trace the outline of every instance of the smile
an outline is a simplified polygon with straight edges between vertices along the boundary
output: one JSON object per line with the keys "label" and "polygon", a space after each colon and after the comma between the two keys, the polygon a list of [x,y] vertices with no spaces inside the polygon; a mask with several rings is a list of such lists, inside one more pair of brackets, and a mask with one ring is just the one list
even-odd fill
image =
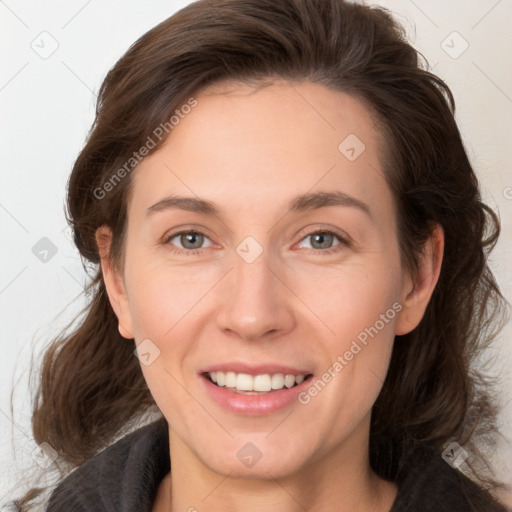
{"label": "smile", "polygon": [[238,415],[249,416],[261,416],[270,415],[293,405],[299,405],[298,396],[311,382],[314,375],[307,370],[271,364],[265,365],[251,366],[241,363],[227,363],[204,368],[199,372],[200,380],[208,397],[218,406],[226,412]]}

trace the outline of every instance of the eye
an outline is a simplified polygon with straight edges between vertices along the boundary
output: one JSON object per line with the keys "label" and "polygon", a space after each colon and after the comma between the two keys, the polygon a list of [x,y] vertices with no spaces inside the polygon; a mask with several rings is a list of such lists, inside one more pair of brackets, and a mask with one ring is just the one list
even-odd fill
{"label": "eye", "polygon": [[177,248],[170,247],[171,252],[177,252],[191,254],[195,254],[207,247],[201,247],[206,240],[210,239],[200,231],[183,231],[172,234],[167,237],[163,243],[177,246]]}
{"label": "eye", "polygon": [[[325,230],[318,230],[307,235],[301,240],[301,244],[305,240],[310,239],[311,241],[308,248],[328,254],[340,251],[343,247],[348,245],[348,242],[340,236],[331,231]],[[334,242],[338,239],[338,243]]]}
{"label": "eye", "polygon": [[[169,245],[171,252],[193,255],[199,253],[204,249],[210,247],[212,244],[209,238],[204,234],[198,231],[192,230],[175,232],[164,239],[164,244]],[[300,243],[308,239],[312,240],[307,248],[323,254],[329,254],[343,250],[343,248],[349,245],[348,241],[332,231],[324,230],[318,230],[303,237]],[[209,241],[209,245],[203,247],[204,241]]]}

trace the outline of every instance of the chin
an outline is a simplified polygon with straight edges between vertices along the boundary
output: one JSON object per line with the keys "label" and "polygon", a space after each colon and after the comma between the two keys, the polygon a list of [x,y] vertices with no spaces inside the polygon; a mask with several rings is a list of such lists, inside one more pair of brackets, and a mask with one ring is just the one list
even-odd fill
{"label": "chin", "polygon": [[232,478],[256,479],[263,480],[286,477],[301,471],[308,459],[307,449],[304,445],[304,439],[298,432],[296,439],[292,436],[286,436],[288,442],[283,442],[283,436],[275,436],[275,440],[265,439],[268,433],[257,435],[245,434],[229,440],[223,447],[219,442],[211,442],[217,446],[215,450],[208,452],[205,447],[200,447],[197,451],[203,464],[211,470],[221,475],[228,475]]}

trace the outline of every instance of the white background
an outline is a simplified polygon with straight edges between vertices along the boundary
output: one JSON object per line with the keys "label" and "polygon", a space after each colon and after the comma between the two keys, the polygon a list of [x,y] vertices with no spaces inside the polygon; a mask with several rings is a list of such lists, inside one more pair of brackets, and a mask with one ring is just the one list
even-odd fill
{"label": "white background", "polygon": [[[64,202],[66,181],[93,119],[96,93],[107,71],[139,36],[189,2],[183,1],[68,1],[0,0],[0,33],[3,39],[1,50],[0,101],[2,116],[0,139],[1,163],[0,192],[0,324],[1,328],[0,377],[0,503],[20,493],[19,482],[31,460],[30,455],[36,446],[31,439],[28,375],[31,357],[63,327],[83,305],[81,294],[85,275],[65,221]],[[482,184],[484,199],[500,213],[503,231],[490,263],[506,298],[512,303],[512,137],[510,123],[512,112],[512,0],[392,0],[376,2],[394,11],[407,29],[411,42],[429,59],[434,71],[448,83],[455,95],[458,121],[471,158]],[[512,365],[511,326],[509,322],[492,351],[496,359],[491,369],[494,374],[509,374],[502,382],[500,426],[512,439],[512,379],[508,370]],[[494,465],[512,485],[512,443],[504,444],[501,454],[495,457]],[[57,249],[56,255],[44,264],[32,253],[32,247],[43,237],[49,238]],[[10,395],[16,385],[14,419],[10,409]],[[47,58],[42,58],[33,48],[42,53],[58,45],[58,49]]]}

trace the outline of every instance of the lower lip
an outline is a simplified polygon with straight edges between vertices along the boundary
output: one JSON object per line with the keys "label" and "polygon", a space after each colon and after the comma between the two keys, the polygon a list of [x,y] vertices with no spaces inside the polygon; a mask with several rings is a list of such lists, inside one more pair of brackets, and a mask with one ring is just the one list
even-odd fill
{"label": "lower lip", "polygon": [[288,406],[294,402],[298,402],[298,396],[309,384],[312,377],[310,376],[301,383],[291,388],[285,388],[265,394],[261,394],[253,395],[238,393],[216,385],[203,375],[200,377],[209,395],[221,406],[231,412],[238,414],[252,416],[262,416],[269,415]]}

